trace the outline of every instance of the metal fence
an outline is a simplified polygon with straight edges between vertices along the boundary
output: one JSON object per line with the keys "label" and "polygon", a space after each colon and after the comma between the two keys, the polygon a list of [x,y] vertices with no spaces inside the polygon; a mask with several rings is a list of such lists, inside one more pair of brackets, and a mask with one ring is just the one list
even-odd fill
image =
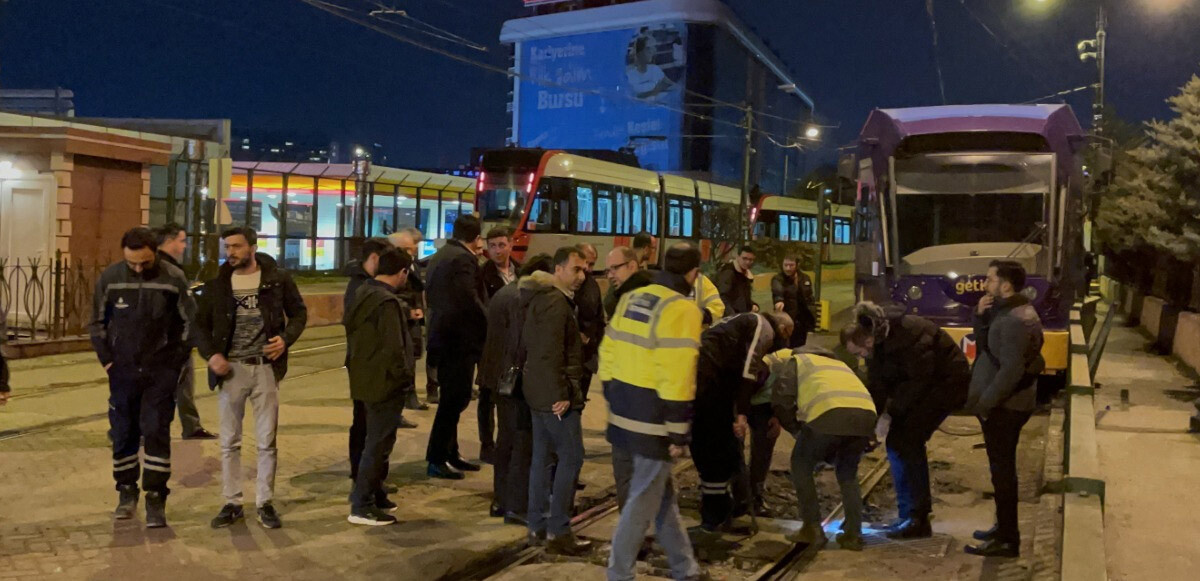
{"label": "metal fence", "polygon": [[107,264],[86,264],[81,261],[64,258],[60,252],[52,259],[0,257],[0,337],[12,342],[44,341],[85,336],[91,313],[91,302],[94,285]]}

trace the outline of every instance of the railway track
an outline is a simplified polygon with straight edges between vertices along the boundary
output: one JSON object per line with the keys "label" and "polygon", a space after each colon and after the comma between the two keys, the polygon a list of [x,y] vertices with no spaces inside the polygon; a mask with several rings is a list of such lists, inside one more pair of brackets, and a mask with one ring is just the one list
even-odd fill
{"label": "railway track", "polygon": [[[97,413],[60,419],[13,430],[0,430],[0,442],[7,441],[52,431],[57,429],[79,425],[107,418],[109,414],[105,411]],[[42,397],[90,388],[96,388],[107,383],[106,378],[92,381],[80,382],[64,386],[45,388],[34,393],[17,395],[10,399]],[[323,354],[339,347],[344,347],[345,341],[289,351],[289,357],[310,357]],[[287,379],[291,381],[319,375],[343,369],[341,364],[336,366],[296,375],[289,375]],[[215,396],[215,392],[197,390],[196,399],[202,399]],[[204,370],[205,366],[194,367],[195,371]]]}

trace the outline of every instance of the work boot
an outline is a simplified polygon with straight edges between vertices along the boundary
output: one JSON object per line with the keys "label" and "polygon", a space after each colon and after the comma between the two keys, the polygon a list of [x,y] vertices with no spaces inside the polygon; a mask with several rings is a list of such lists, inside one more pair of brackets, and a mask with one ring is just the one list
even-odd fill
{"label": "work boot", "polygon": [[114,518],[118,520],[127,520],[133,518],[135,513],[139,498],[139,488],[135,485],[123,485],[118,487],[119,495],[119,502],[114,512]]}
{"label": "work boot", "polygon": [[919,539],[932,537],[932,528],[928,517],[911,517],[895,528],[887,532],[886,535],[889,539],[897,540],[910,539]]}
{"label": "work boot", "polygon": [[580,539],[571,532],[554,537],[548,540],[546,544],[546,551],[552,554],[568,556],[581,556],[589,553],[592,547],[592,542]]}
{"label": "work boot", "polygon": [[166,496],[159,492],[153,491],[146,493],[146,528],[162,528],[167,526],[165,514],[165,506]]}
{"label": "work boot", "polygon": [[973,533],[973,538],[977,540],[986,541],[993,539],[998,531],[998,525],[996,525],[986,530],[978,530]]}
{"label": "work boot", "polygon": [[964,552],[973,555],[987,557],[999,557],[1012,558],[1019,557],[1020,552],[1018,543],[1003,542],[996,539],[991,539],[977,546],[964,546]]}
{"label": "work boot", "polygon": [[861,535],[853,534],[842,532],[837,535],[836,540],[837,543],[841,549],[845,550],[861,552],[864,548],[864,541]]}
{"label": "work boot", "polygon": [[819,547],[823,546],[827,542],[827,538],[819,525],[806,523],[798,530],[790,534],[786,537],[789,542],[801,545],[816,545]]}

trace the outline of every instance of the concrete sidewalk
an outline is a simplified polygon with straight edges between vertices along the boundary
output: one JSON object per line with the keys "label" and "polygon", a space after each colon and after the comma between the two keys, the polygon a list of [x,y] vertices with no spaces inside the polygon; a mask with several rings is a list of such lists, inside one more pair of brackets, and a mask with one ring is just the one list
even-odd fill
{"label": "concrete sidewalk", "polygon": [[[1200,476],[1200,435],[1187,433],[1193,400],[1200,394],[1200,386],[1177,368],[1171,359],[1146,352],[1149,339],[1136,330],[1118,325],[1113,329],[1095,379],[1100,389],[1096,391],[1097,442],[1106,489],[1105,510],[1105,541],[1110,579],[1119,580],[1173,580],[1196,579],[1200,570],[1200,487],[1195,480]],[[1121,390],[1128,390],[1128,403],[1121,403]]]}

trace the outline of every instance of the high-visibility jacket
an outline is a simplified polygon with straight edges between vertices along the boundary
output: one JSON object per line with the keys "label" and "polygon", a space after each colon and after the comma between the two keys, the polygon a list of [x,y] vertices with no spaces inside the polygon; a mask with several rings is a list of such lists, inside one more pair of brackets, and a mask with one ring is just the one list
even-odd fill
{"label": "high-visibility jacket", "polygon": [[726,310],[725,305],[714,283],[703,274],[699,274],[693,286],[691,297],[695,302],[696,306],[703,311],[704,324],[711,325],[723,318]]}
{"label": "high-visibility jacket", "polygon": [[767,357],[777,363],[771,367],[776,371],[772,391],[773,405],[785,426],[792,430],[802,422],[815,432],[832,435],[855,436],[868,436],[872,434],[877,419],[876,408],[870,393],[855,373],[842,361],[829,356],[784,350]]}
{"label": "high-visibility jacket", "polygon": [[[689,443],[691,406],[696,393],[696,376],[702,318],[700,310],[680,293],[662,284],[653,284],[628,293],[621,298],[600,346],[598,375],[603,384],[609,410],[607,437],[612,445],[643,456],[664,459],[669,458],[669,444],[685,446]],[[660,277],[674,276],[663,273]]]}

